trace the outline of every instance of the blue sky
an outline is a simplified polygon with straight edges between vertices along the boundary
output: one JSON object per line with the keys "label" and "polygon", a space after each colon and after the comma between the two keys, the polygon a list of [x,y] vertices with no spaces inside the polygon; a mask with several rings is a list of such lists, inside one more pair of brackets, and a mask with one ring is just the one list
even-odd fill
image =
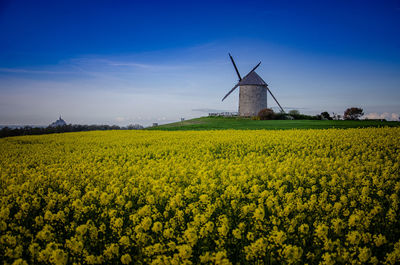
{"label": "blue sky", "polygon": [[205,115],[210,111],[236,111],[238,106],[238,90],[221,103],[222,97],[235,85],[237,78],[227,53],[232,52],[242,76],[261,60],[262,64],[256,71],[268,84],[286,110],[297,109],[306,114],[315,114],[325,111],[342,114],[347,107],[360,106],[370,118],[379,117],[397,120],[400,109],[400,1],[42,1],[0,0],[0,124],[23,124],[46,125],[53,121],[61,114],[68,123],[126,125],[134,122],[146,125],[156,122],[161,123]]}

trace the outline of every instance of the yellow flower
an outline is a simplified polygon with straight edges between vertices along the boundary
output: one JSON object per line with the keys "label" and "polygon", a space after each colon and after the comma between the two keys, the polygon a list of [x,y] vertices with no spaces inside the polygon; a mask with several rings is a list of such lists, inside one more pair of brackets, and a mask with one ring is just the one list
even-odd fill
{"label": "yellow flower", "polygon": [[88,229],[88,228],[86,224],[82,224],[84,225],[81,225],[76,228],[76,232],[78,236],[82,236],[85,235]]}
{"label": "yellow flower", "polygon": [[128,247],[130,244],[130,240],[128,236],[122,236],[119,241],[119,243],[123,246]]}
{"label": "yellow flower", "polygon": [[198,239],[197,233],[195,228],[191,227],[192,228],[188,228],[184,233],[184,237],[186,241],[188,244],[189,245],[193,247],[196,243]]}
{"label": "yellow flower", "polygon": [[352,214],[349,218],[349,226],[352,227],[356,226],[356,225],[360,222],[361,218],[360,216],[356,214]]}
{"label": "yellow flower", "polygon": [[381,234],[377,235],[374,235],[374,241],[376,246],[379,247],[386,243],[387,241],[385,236]]}
{"label": "yellow flower", "polygon": [[299,229],[298,229],[300,233],[305,234],[307,234],[309,230],[309,226],[307,224],[304,224],[300,225]]}
{"label": "yellow flower", "polygon": [[129,254],[125,254],[121,256],[121,262],[124,264],[130,264],[132,261],[132,259],[130,255]]}
{"label": "yellow flower", "polygon": [[273,240],[271,241],[278,245],[282,245],[286,240],[287,237],[285,232],[283,231],[274,230],[271,234],[270,238]]}
{"label": "yellow flower", "polygon": [[177,248],[179,253],[179,257],[183,259],[183,260],[188,259],[192,256],[192,248],[188,245],[181,245],[177,246]]}
{"label": "yellow flower", "polygon": [[103,253],[103,255],[109,259],[113,259],[112,258],[119,255],[119,246],[116,244],[111,244],[107,246]]}
{"label": "yellow flower", "polygon": [[57,249],[51,253],[50,260],[51,263],[57,265],[62,265],[67,264],[68,260],[68,256],[63,250]]}
{"label": "yellow flower", "polygon": [[142,227],[144,231],[146,231],[150,229],[152,224],[152,219],[149,217],[145,217],[142,222],[141,224],[141,228]]}
{"label": "yellow flower", "polygon": [[260,208],[257,208],[254,213],[254,218],[257,220],[263,220],[265,215],[265,213],[264,209]]}
{"label": "yellow flower", "polygon": [[237,239],[241,239],[241,233],[240,229],[234,229],[232,232],[233,236]]}
{"label": "yellow flower", "polygon": [[20,259],[15,260],[12,264],[13,265],[28,265],[28,263],[24,260],[20,258]]}
{"label": "yellow flower", "polygon": [[157,233],[161,231],[162,229],[162,223],[160,222],[156,222],[153,224],[152,231],[156,233]]}
{"label": "yellow flower", "polygon": [[328,235],[328,231],[329,227],[324,224],[320,224],[316,226],[315,233],[318,238],[322,240],[326,239]]}
{"label": "yellow flower", "polygon": [[347,237],[347,242],[348,240],[351,244],[355,245],[358,245],[361,239],[361,234],[357,231],[352,231],[348,233],[346,239]]}
{"label": "yellow flower", "polygon": [[285,260],[288,264],[292,264],[300,262],[302,255],[303,251],[301,247],[299,247],[291,245],[286,245],[283,250],[283,255],[285,259]]}
{"label": "yellow flower", "polygon": [[328,265],[334,265],[336,263],[333,257],[330,253],[324,253],[322,257],[323,258],[323,262],[321,262],[321,264]]}
{"label": "yellow flower", "polygon": [[360,252],[358,256],[360,260],[361,263],[366,263],[368,261],[371,256],[371,252],[369,248],[365,247],[360,249]]}

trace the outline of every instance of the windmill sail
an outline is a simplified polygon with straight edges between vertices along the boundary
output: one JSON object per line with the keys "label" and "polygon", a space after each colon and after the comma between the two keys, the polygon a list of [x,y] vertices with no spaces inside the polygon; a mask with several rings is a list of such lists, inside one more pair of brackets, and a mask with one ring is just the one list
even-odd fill
{"label": "windmill sail", "polygon": [[278,105],[280,108],[282,113],[283,112],[284,114],[284,110],[283,109],[277,100],[268,87],[267,88],[268,92],[269,92],[275,101]]}
{"label": "windmill sail", "polygon": [[244,77],[246,77],[256,70],[259,66],[261,64],[261,60],[249,73]]}
{"label": "windmill sail", "polygon": [[237,67],[235,63],[233,58],[229,52],[229,54],[230,58],[237,74],[240,82],[242,79],[239,72]]}
{"label": "windmill sail", "polygon": [[230,95],[239,85],[238,83],[237,85],[236,85],[226,94],[222,100],[222,101]]}

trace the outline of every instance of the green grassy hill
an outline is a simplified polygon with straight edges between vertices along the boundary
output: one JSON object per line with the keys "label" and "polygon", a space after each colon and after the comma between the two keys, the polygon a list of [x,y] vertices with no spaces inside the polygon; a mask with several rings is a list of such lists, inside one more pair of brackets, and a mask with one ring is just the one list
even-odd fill
{"label": "green grassy hill", "polygon": [[239,129],[244,130],[248,129],[252,130],[259,129],[266,129],[270,130],[283,129],[316,129],[339,128],[353,128],[376,127],[395,127],[400,126],[400,122],[390,121],[382,122],[384,121],[363,121],[327,120],[253,120],[248,118],[230,117],[202,117],[189,120],[147,128],[147,129],[152,130],[210,130],[233,129]]}

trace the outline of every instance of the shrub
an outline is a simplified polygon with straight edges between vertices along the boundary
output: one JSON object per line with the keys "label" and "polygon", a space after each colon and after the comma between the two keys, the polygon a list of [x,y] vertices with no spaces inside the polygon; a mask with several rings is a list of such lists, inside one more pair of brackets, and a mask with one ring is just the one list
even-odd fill
{"label": "shrub", "polygon": [[313,115],[299,114],[292,114],[294,113],[290,114],[289,112],[289,114],[293,119],[298,120],[319,120],[321,119],[320,115],[312,116]]}
{"label": "shrub", "polygon": [[260,110],[258,114],[258,116],[260,119],[261,120],[271,120],[275,118],[275,114],[273,110],[269,108],[265,108],[265,109]]}
{"label": "shrub", "polygon": [[281,112],[277,113],[275,113],[274,118],[274,119],[279,120],[283,120],[294,119],[291,116],[285,113]]}

